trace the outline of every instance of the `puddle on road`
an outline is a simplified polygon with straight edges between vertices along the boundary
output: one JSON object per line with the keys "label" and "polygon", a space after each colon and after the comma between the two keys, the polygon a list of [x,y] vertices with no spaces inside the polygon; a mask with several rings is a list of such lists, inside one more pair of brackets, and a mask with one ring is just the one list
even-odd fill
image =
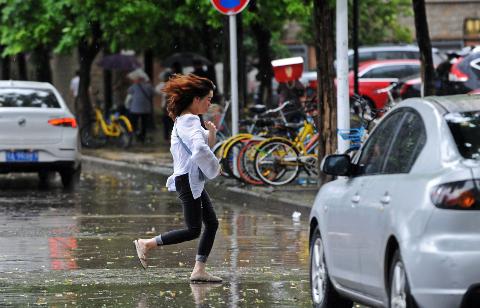
{"label": "puddle on road", "polygon": [[111,306],[124,305],[140,307],[199,306],[280,306],[295,307],[311,305],[308,278],[308,228],[305,222],[295,223],[283,216],[229,205],[214,201],[220,225],[208,264],[212,272],[223,277],[226,282],[217,286],[188,284],[188,278],[195,258],[197,241],[162,247],[149,255],[149,268],[146,272],[140,269],[131,240],[139,237],[146,238],[183,226],[182,209],[174,193],[165,192],[164,184],[153,177],[141,177],[122,174],[116,176],[84,173],[81,184],[75,192],[65,192],[57,179],[48,190],[38,190],[36,177],[22,175],[0,177],[0,305],[32,305]]}

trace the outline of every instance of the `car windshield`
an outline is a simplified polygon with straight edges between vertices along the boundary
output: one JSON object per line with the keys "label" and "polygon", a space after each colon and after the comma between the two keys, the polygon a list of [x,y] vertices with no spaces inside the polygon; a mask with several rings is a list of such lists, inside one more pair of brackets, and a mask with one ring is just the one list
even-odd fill
{"label": "car windshield", "polygon": [[60,108],[60,105],[53,92],[49,90],[43,89],[15,88],[0,88],[0,108],[18,107],[23,108],[31,107],[36,108]]}
{"label": "car windshield", "polygon": [[475,111],[473,112],[451,113],[445,116],[446,119],[460,153],[464,158],[473,159],[480,159],[480,111]]}

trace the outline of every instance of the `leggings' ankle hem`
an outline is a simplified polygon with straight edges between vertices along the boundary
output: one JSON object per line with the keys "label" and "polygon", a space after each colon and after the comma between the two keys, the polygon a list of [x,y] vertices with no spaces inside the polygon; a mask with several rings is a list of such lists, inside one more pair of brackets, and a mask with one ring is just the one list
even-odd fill
{"label": "leggings' ankle hem", "polygon": [[204,263],[206,263],[208,256],[202,255],[196,255],[196,259],[194,260]]}
{"label": "leggings' ankle hem", "polygon": [[155,239],[157,246],[159,246],[163,245],[163,241],[162,240],[161,235],[159,235],[155,237]]}

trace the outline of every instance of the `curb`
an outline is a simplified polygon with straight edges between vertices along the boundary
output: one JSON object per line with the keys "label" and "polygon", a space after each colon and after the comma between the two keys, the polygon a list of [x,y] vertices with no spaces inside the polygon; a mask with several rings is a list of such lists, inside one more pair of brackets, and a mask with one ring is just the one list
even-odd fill
{"label": "curb", "polygon": [[[227,181],[215,180],[206,183],[206,187],[211,197],[226,201],[249,208],[258,209],[260,205],[262,210],[273,211],[273,212],[290,216],[295,211],[300,212],[304,219],[309,217],[311,205],[306,204],[286,198],[274,196],[270,193],[254,191],[240,187]],[[105,170],[111,172],[144,173],[159,176],[159,181],[165,181],[172,174],[173,170],[171,167],[166,167],[142,164],[120,161],[115,161],[92,156],[82,155],[82,169],[96,172]]]}

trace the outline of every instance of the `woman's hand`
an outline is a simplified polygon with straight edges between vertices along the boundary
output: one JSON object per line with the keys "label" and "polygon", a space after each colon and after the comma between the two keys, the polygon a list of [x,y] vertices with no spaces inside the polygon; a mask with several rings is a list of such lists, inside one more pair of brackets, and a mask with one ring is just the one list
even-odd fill
{"label": "woman's hand", "polygon": [[207,129],[209,132],[208,140],[208,144],[210,147],[211,148],[215,145],[216,141],[216,137],[217,129],[214,123],[210,121],[205,121],[204,124]]}
{"label": "woman's hand", "polygon": [[206,121],[204,122],[205,126],[210,133],[215,133],[216,135],[217,129],[214,123],[210,121]]}

